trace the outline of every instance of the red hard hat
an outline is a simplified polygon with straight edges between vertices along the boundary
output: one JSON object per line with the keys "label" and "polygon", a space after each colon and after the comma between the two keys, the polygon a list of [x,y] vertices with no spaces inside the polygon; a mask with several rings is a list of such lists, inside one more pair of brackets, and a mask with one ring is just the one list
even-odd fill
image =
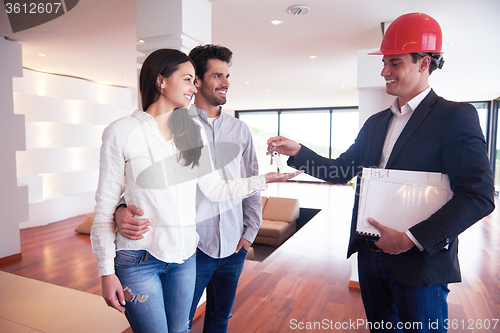
{"label": "red hard hat", "polygon": [[420,13],[410,13],[401,16],[392,22],[386,31],[381,44],[380,50],[369,54],[376,55],[387,55],[413,53],[442,53],[442,32],[440,26],[436,20],[426,14]]}

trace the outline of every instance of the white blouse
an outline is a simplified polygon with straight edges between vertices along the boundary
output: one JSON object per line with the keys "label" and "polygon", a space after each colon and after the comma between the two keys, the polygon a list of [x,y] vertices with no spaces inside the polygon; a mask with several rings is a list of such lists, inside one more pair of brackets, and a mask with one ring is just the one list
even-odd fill
{"label": "white blouse", "polygon": [[[96,198],[95,217],[91,232],[92,249],[99,264],[99,276],[114,274],[114,259],[116,250],[146,250],[156,258],[165,262],[181,263],[195,253],[198,241],[198,235],[196,231],[196,211],[195,202],[197,186],[211,201],[224,201],[244,198],[266,189],[265,176],[263,175],[224,182],[213,169],[207,146],[202,151],[199,167],[184,166],[178,160],[179,153],[172,140],[165,140],[152,116],[144,111],[135,111],[133,115],[119,119],[108,126],[103,132],[100,162],[100,173]],[[148,218],[151,223],[150,229],[141,240],[130,240],[117,233],[114,221],[114,212],[123,192],[128,205],[134,205],[142,209],[145,214],[141,218]],[[207,144],[206,133],[201,130],[202,142]],[[192,119],[202,128],[197,118]]]}

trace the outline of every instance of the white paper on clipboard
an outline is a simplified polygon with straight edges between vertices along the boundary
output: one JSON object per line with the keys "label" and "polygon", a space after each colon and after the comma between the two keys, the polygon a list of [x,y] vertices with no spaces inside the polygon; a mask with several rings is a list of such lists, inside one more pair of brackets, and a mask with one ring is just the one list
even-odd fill
{"label": "white paper on clipboard", "polygon": [[364,168],[361,179],[357,226],[357,237],[371,239],[378,239],[380,235],[377,229],[368,222],[368,218],[373,218],[383,225],[394,229],[403,232],[418,223],[426,219],[442,207],[452,197],[453,193],[450,188],[448,176],[440,173],[422,172],[384,169]]}

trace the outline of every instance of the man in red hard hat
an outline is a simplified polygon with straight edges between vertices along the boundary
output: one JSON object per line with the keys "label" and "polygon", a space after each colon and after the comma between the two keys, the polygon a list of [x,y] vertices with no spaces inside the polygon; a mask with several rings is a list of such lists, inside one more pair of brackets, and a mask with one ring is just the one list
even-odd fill
{"label": "man in red hard hat", "polygon": [[458,235],[494,210],[494,185],[485,140],[480,127],[477,112],[471,104],[448,101],[438,96],[429,85],[429,77],[432,71],[443,66],[441,27],[432,17],[419,12],[399,16],[387,29],[379,51],[373,54],[383,54],[383,69],[381,73],[386,83],[386,92],[396,98],[389,108],[370,117],[362,127],[354,144],[336,159],[327,159],[295,141],[279,136],[268,139],[269,149],[290,156],[288,164],[311,175],[332,183],[346,183],[363,167],[372,167],[416,171],[438,172],[448,175],[454,196],[434,214],[404,232],[400,232],[382,225],[383,221],[368,220],[380,233],[379,241],[373,241],[356,238],[357,213],[359,198],[357,194],[353,211],[348,257],[358,251],[358,268],[360,288],[369,328],[373,332],[446,332],[449,323],[447,306],[448,284],[461,281],[458,259]]}

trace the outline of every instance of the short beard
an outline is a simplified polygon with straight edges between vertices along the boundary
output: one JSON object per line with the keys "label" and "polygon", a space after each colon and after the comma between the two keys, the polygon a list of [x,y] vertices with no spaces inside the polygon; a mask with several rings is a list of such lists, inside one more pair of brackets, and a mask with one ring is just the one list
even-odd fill
{"label": "short beard", "polygon": [[211,105],[216,106],[224,105],[226,103],[227,99],[226,97],[220,97],[218,98],[215,94],[215,92],[210,91],[207,89],[200,88],[199,91],[202,95]]}

